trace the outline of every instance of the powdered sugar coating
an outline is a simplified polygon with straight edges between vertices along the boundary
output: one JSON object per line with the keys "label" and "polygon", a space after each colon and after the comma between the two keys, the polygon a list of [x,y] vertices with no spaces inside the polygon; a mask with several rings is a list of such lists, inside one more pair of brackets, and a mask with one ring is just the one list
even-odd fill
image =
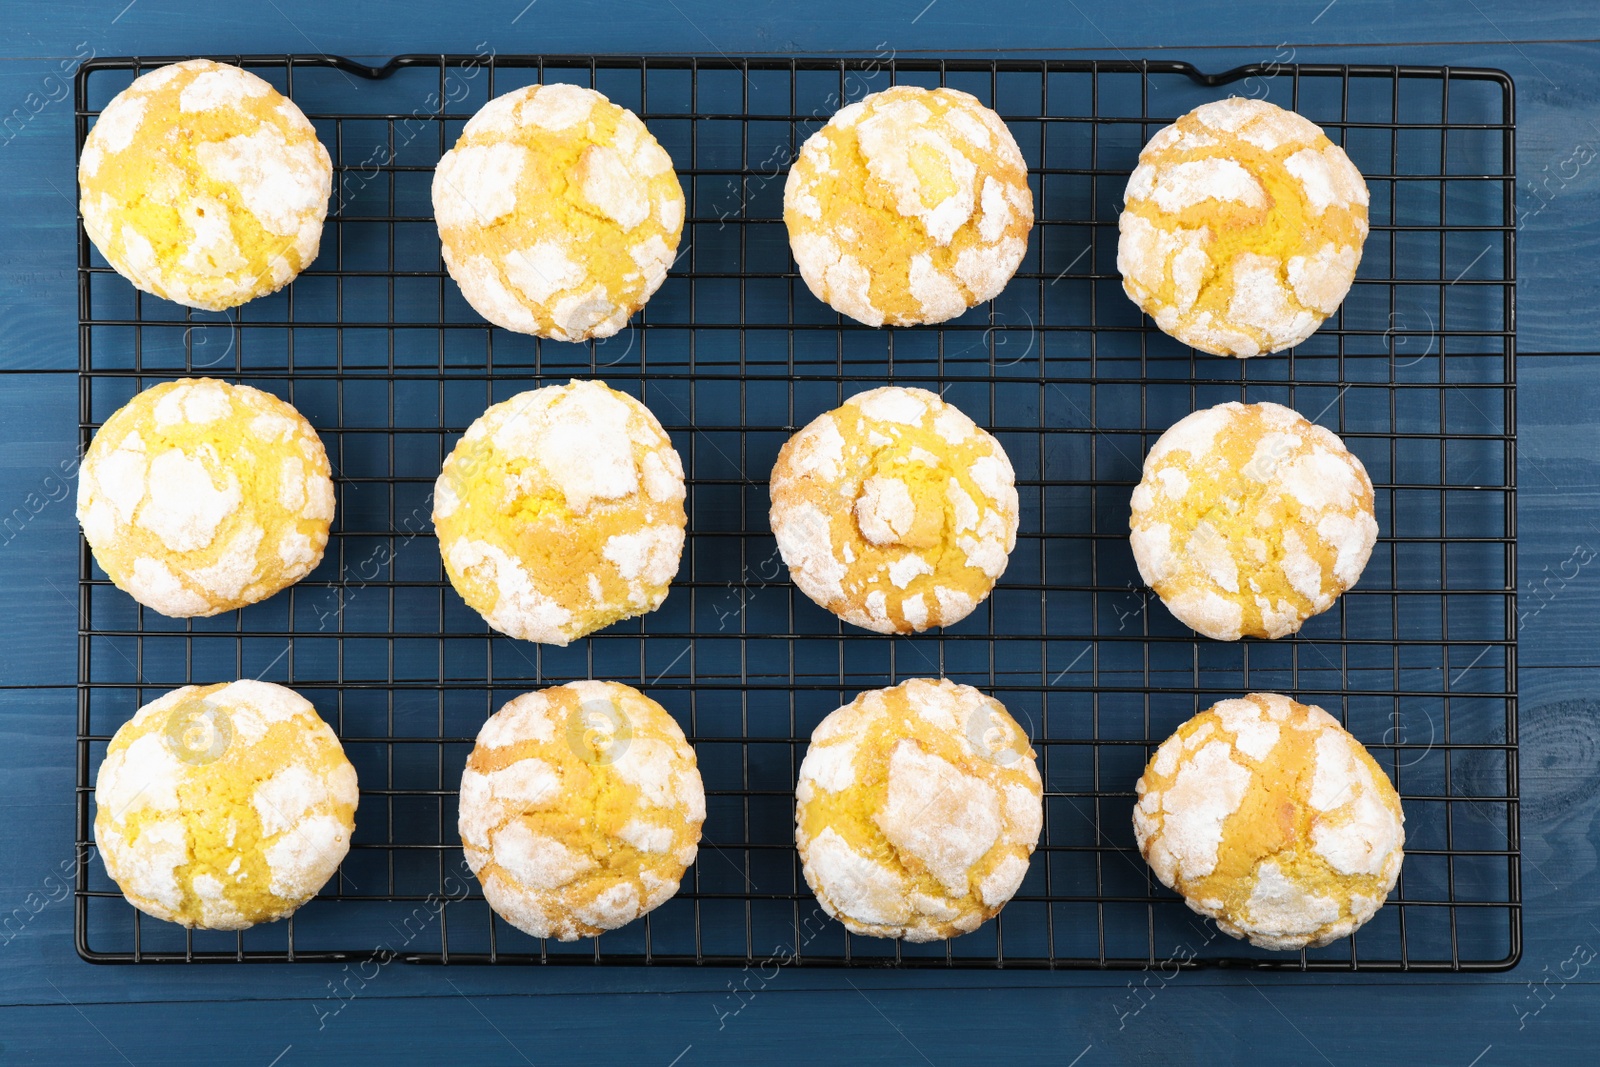
{"label": "powdered sugar coating", "polygon": [[682,551],[686,521],[682,462],[652,412],[637,400],[596,381],[577,381],[522,393],[485,411],[471,426],[446,461],[435,485],[433,517],[447,573],[460,595],[497,630],[522,639],[561,645],[618,620],[653,610],[665,599]]}
{"label": "powdered sugar coating", "polygon": [[309,703],[293,691],[268,683],[243,679],[231,684],[181,688],[141,708],[113,737],[96,777],[94,835],[110,876],[134,906],[155,917],[197,928],[233,930],[286,916],[315,894],[336,870],[348,850],[358,798],[357,777],[334,734]]}
{"label": "powdered sugar coating", "polygon": [[1218,641],[1250,636],[1276,638],[1298,630],[1306,619],[1328,609],[1361,575],[1378,535],[1372,485],[1361,463],[1335,434],[1280,405],[1231,402],[1190,414],[1167,430],[1146,456],[1142,480],[1132,495],[1130,540],[1141,576],[1183,623]]}
{"label": "powdered sugar coating", "polygon": [[1042,784],[1027,737],[999,702],[975,689],[943,680],[914,679],[894,688],[868,692],[826,717],[814,732],[797,780],[796,837],[807,882],[824,908],[854,933],[926,942],[971,931],[998,912],[1022,882],[1042,827]]}
{"label": "powdered sugar coating", "polygon": [[491,100],[465,127],[457,145],[439,161],[431,188],[445,264],[471,306],[488,320],[509,330],[560,340],[577,341],[614,335],[661,285],[676,254],[683,218],[683,194],[667,154],[635,115],[592,90],[567,84],[530,85]]}
{"label": "powdered sugar coating", "polygon": [[459,829],[466,857],[495,913],[530,935],[569,941],[623,926],[671,897],[695,856],[706,805],[694,754],[677,723],[655,702],[620,682],[580,681],[515,698],[487,721],[469,758],[461,781]]}
{"label": "powdered sugar coating", "polygon": [[785,185],[785,218],[796,263],[811,292],[843,314],[871,326],[943,322],[997,295],[1022,263],[1034,216],[1024,159],[1005,123],[975,98],[957,90],[895,86],[842,109],[803,145]]}
{"label": "powdered sugar coating", "polygon": [[854,395],[842,407],[819,416],[784,445],[771,476],[771,524],[781,553],[797,586],[817,603],[855,625],[885,633],[917,631],[959,621],[986,597],[1005,569],[1017,535],[1018,501],[1011,464],[998,441],[932,392],[915,388],[885,387]]}
{"label": "powdered sugar coating", "polygon": [[1393,785],[1371,756],[1331,715],[1276,694],[1254,694],[1221,702],[1191,719],[1158,748],[1135,788],[1134,830],[1141,851],[1162,883],[1180,892],[1192,909],[1216,919],[1222,931],[1268,949],[1292,949],[1323,945],[1347,935],[1371,917],[1395,885],[1403,861],[1404,815]]}
{"label": "powdered sugar coating", "polygon": [[86,138],[79,169],[80,207],[88,235],[110,264],[141,290],[196,308],[221,311],[281,288],[316,257],[331,189],[331,160],[303,113],[265,81],[237,67],[196,59],[164,67],[138,78],[109,103]]}
{"label": "powdered sugar coating", "polygon": [[146,606],[175,617],[212,615],[262,600],[304,577],[320,562],[334,511],[335,496],[326,453],[317,434],[290,404],[254,388],[203,378],[164,383],[139,394],[110,417],[94,437],[80,467],[76,513],[96,559],[114,583]]}
{"label": "powdered sugar coating", "polygon": [[1126,188],[1126,205],[1119,222],[1118,266],[1126,292],[1164,331],[1191,346],[1214,354],[1247,357],[1288,348],[1306,339],[1339,306],[1353,281],[1367,232],[1368,193],[1364,180],[1345,154],[1313,123],[1264,101],[1232,98],[1200,106],[1156,134],[1145,147]]}

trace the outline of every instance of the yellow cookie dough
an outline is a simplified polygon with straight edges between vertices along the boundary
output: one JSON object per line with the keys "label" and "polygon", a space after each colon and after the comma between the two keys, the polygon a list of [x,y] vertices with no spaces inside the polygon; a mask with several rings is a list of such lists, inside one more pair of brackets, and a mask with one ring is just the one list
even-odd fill
{"label": "yellow cookie dough", "polygon": [[94,836],[109,874],[132,905],[145,913],[189,927],[232,931],[287,916],[319,891],[348,852],[358,798],[357,777],[336,736],[307,700],[287,688],[250,679],[232,683],[180,688],[141,708],[112,738],[96,779]]}
{"label": "yellow cookie dough", "polygon": [[986,597],[1006,568],[1018,527],[1018,501],[1012,465],[998,441],[932,392],[918,388],[885,387],[854,395],[841,407],[818,417],[784,444],[771,475],[771,524],[782,556],[797,586],[817,603],[852,624],[883,633],[912,632],[960,621]]}
{"label": "yellow cookie dough", "polygon": [[1230,641],[1246,636],[1277,638],[1298,630],[1307,618],[1326,610],[1361,577],[1377,536],[1373,487],[1362,465],[1335,434],[1281,405],[1230,402],[1190,414],[1164,432],[1145,460],[1142,480],[1132,495],[1131,543],[1140,574],[1179,620],[1208,637]]}
{"label": "yellow cookie dough", "polygon": [[1220,702],[1189,720],[1161,745],[1138,782],[1134,826],[1139,848],[1162,883],[1179,892],[1193,910],[1216,919],[1221,930],[1263,948],[1292,950],[1325,945],[1349,934],[1373,916],[1395,885],[1403,861],[1404,815],[1392,783],[1364,747],[1321,708],[1303,705],[1277,694],[1259,693]]}
{"label": "yellow cookie dough", "polygon": [[1126,292],[1165,332],[1188,345],[1213,354],[1244,357],[1279,351],[1304,341],[1340,306],[1354,278],[1368,231],[1368,190],[1360,172],[1316,124],[1264,101],[1232,98],[1200,106],[1157,133],[1145,146],[1129,181],[1119,226],[1118,265]]}
{"label": "yellow cookie dough", "polygon": [[460,792],[459,832],[468,863],[480,880],[488,903],[498,915],[531,936],[569,941],[620,927],[657,907],[676,893],[685,869],[695,860],[706,803],[694,753],[676,722],[661,706],[631,687],[616,682],[580,681],[519,696],[485,722],[463,773]]}
{"label": "yellow cookie dough", "polygon": [[853,933],[922,942],[970,932],[998,913],[1022,883],[1042,828],[1042,782],[1026,735],[999,702],[971,687],[944,680],[913,679],[891,689],[867,691],[829,715],[815,729],[797,779],[796,838],[806,880],[825,910]]}
{"label": "yellow cookie dough", "polygon": [[686,523],[682,462],[654,415],[640,402],[597,381],[576,381],[522,393],[487,410],[470,428],[447,459],[435,487],[433,517],[446,570],[457,592],[494,628],[513,637],[561,646],[611,623],[656,609],[666,597],[680,560]]}
{"label": "yellow cookie dough", "polygon": [[975,98],[958,90],[895,86],[843,108],[805,142],[785,185],[784,216],[794,257],[810,291],[844,315],[871,326],[940,323],[998,295],[1022,262],[1034,219],[1025,160],[1005,123]]}
{"label": "yellow cookie dough", "polygon": [[208,616],[257,602],[300,580],[320,563],[334,512],[334,492],[327,455],[315,431],[290,404],[254,388],[203,378],[164,383],[141,392],[109,418],[94,437],[80,467],[76,513],[96,560],[116,585],[146,606],[173,617]]}
{"label": "yellow cookie dough", "polygon": [[684,196],[669,156],[635,115],[592,90],[564,84],[532,85],[492,99],[467,123],[455,147],[439,161],[431,188],[445,264],[469,303],[489,322],[517,332],[570,341],[615,335],[659,287],[675,257],[684,217]]}
{"label": "yellow cookie dough", "polygon": [[109,263],[140,290],[192,307],[219,311],[279,290],[316,258],[331,189],[331,160],[302,111],[264,80],[237,67],[196,59],[163,67],[139,77],[106,106],[87,135],[79,164],[80,208],[88,236]]}

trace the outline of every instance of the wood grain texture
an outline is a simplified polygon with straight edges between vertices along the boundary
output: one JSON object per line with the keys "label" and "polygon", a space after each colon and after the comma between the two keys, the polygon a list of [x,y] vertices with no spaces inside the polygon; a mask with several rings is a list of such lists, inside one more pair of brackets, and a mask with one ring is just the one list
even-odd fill
{"label": "wood grain texture", "polygon": [[[1600,161],[1573,166],[1574,149],[1600,143],[1600,48],[1555,42],[1600,38],[1600,18],[1585,0],[1530,4],[1508,0],[1242,2],[1224,6],[1036,3],[752,4],[520,1],[479,5],[270,3],[231,10],[224,21],[191,0],[8,4],[0,54],[0,516],[23,509],[29,518],[0,543],[0,686],[55,684],[47,691],[0,690],[0,919],[23,908],[28,919],[0,942],[1,1063],[342,1063],[397,1059],[403,1062],[547,1063],[579,1059],[642,1064],[818,1061],[847,1048],[853,1061],[964,1063],[1005,1054],[1067,1064],[1239,1061],[1504,1064],[1589,1055],[1600,988],[1600,925],[1596,817],[1600,812],[1600,562],[1562,568],[1578,547],[1600,549],[1600,379],[1593,356],[1600,319]],[[1525,593],[1521,675],[1525,962],[1506,976],[1387,979],[1198,973],[1172,979],[1124,974],[904,974],[785,970],[771,976],[677,969],[537,971],[389,966],[369,980],[332,967],[92,968],[72,952],[70,903],[50,902],[54,876],[71,863],[77,535],[70,502],[51,498],[50,476],[77,448],[72,105],[54,98],[63,59],[78,55],[315,51],[377,57],[408,51],[471,51],[483,40],[507,51],[870,51],[886,40],[896,51],[1084,49],[1086,54],[1174,56],[1214,70],[1274,57],[1286,42],[1300,61],[1447,63],[1504,67],[1518,79],[1519,331],[1524,353],[1519,362],[1519,563]]]}

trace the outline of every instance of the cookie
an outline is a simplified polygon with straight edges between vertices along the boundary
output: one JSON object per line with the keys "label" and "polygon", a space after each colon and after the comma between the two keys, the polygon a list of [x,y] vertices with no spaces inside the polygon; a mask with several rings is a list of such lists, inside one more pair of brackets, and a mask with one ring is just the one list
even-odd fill
{"label": "cookie", "polygon": [[1042,829],[1042,782],[1026,735],[1000,703],[973,688],[943,680],[914,679],[892,688],[866,692],[826,717],[815,730],[798,774],[795,836],[806,880],[823,908],[853,933],[921,942],[968,933],[998,913],[1022,883]]}
{"label": "cookie", "polygon": [[1034,211],[1026,164],[1010,131],[996,113],[965,92],[897,85],[843,108],[805,142],[785,181],[784,214],[793,256],[810,291],[845,316],[871,326],[935,323],[948,320],[999,294],[1024,259]]}
{"label": "cookie", "polygon": [[684,871],[694,861],[706,807],[694,753],[674,719],[659,705],[631,687],[616,682],[580,681],[516,697],[488,720],[479,733],[461,780],[459,830],[466,857],[495,913],[531,936],[569,941],[621,927],[675,895]]}
{"label": "cookie", "polygon": [[89,238],[114,269],[143,291],[193,308],[220,311],[283,288],[316,258],[331,190],[332,161],[300,108],[262,79],[235,66],[195,59],[159,68],[140,77],[108,103],[88,133],[79,162],[80,209]]}
{"label": "cookie", "polygon": [[117,586],[146,606],[173,617],[210,616],[260,601],[300,580],[318,565],[326,545],[336,502],[328,458],[317,433],[292,405],[258,389],[205,378],[183,379],[146,389],[106,420],[91,442],[80,467],[76,513],[97,562]]}
{"label": "cookie", "polygon": [[997,440],[935,394],[918,388],[885,387],[854,395],[841,407],[819,416],[784,444],[770,477],[772,530],[795,584],[812,600],[852,624],[883,633],[915,632],[960,621],[985,599],[1006,568],[1018,528],[1018,500],[1011,463]]}
{"label": "cookie", "polygon": [[658,421],[644,404],[597,381],[576,381],[522,393],[490,408],[475,421],[448,457],[434,487],[433,519],[447,574],[458,593],[495,629],[510,636],[560,646],[614,622],[653,610],[663,602],[678,568],[686,522],[682,463]]}
{"label": "cookie", "polygon": [[1326,712],[1277,694],[1260,693],[1223,701],[1191,718],[1158,748],[1135,787],[1134,829],[1139,848],[1159,880],[1182,895],[1192,910],[1213,917],[1224,932],[1264,948],[1291,950],[1325,945],[1349,934],[1372,917],[1395,886],[1403,860],[1404,814],[1392,783],[1366,749]]}
{"label": "cookie", "polygon": [[235,930],[287,916],[315,895],[333,874],[348,851],[358,802],[357,776],[334,733],[304,698],[284,687],[251,679],[225,684],[183,687],[143,707],[114,734],[96,777],[94,836],[109,875],[132,905],[148,915],[198,929]]}
{"label": "cookie", "polygon": [[1146,145],[1129,180],[1120,221],[1117,263],[1126,293],[1165,332],[1187,345],[1215,355],[1246,357],[1283,350],[1304,341],[1341,305],[1354,279],[1368,231],[1369,194],[1364,179],[1342,149],[1309,120],[1264,101],[1232,98],[1200,106],[1157,133]]}
{"label": "cookie", "polygon": [[1372,485],[1362,464],[1335,434],[1281,405],[1231,402],[1190,414],[1164,432],[1145,459],[1142,479],[1132,495],[1131,542],[1140,575],[1181,622],[1216,640],[1237,640],[1243,636],[1277,638],[1297,631],[1308,618],[1326,610],[1360,578],[1378,535]]}
{"label": "cookie", "polygon": [[676,254],[684,217],[684,196],[670,158],[637,117],[593,90],[565,84],[530,85],[490,100],[465,126],[458,142],[438,163],[431,189],[445,265],[471,306],[487,320],[508,330],[566,341],[608,337],[619,331],[661,285]]}

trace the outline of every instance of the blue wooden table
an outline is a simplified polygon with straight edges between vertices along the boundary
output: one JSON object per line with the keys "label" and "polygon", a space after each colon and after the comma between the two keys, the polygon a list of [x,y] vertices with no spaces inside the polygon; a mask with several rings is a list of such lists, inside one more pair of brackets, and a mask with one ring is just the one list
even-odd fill
{"label": "blue wooden table", "polygon": [[[1600,15],[1588,1],[1237,0],[1226,5],[938,0],[876,5],[565,2],[325,4],[280,0],[223,11],[184,0],[99,4],[28,1],[0,10],[0,511],[14,517],[0,543],[0,916],[25,915],[0,934],[0,1063],[273,1064],[384,1062],[511,1064],[585,1061],[660,1064],[856,1061],[953,1064],[1023,1057],[1056,1064],[1241,1062],[1503,1064],[1596,1059],[1600,931],[1595,818],[1600,811],[1600,627],[1599,525],[1600,378],[1593,365],[1600,311],[1600,93]],[[70,70],[88,55],[319,52],[377,62],[399,52],[472,52],[487,40],[498,53],[853,53],[942,54],[1185,59],[1211,71],[1251,62],[1378,62],[1500,67],[1515,77],[1518,98],[1519,570],[1527,599],[1520,656],[1524,957],[1514,971],[1493,975],[1308,976],[1207,971],[1180,974],[836,971],[788,968],[754,977],[719,969],[386,967],[357,976],[336,966],[92,967],[73,951],[70,887],[74,808],[78,533],[60,468],[78,449],[74,161]]]}

